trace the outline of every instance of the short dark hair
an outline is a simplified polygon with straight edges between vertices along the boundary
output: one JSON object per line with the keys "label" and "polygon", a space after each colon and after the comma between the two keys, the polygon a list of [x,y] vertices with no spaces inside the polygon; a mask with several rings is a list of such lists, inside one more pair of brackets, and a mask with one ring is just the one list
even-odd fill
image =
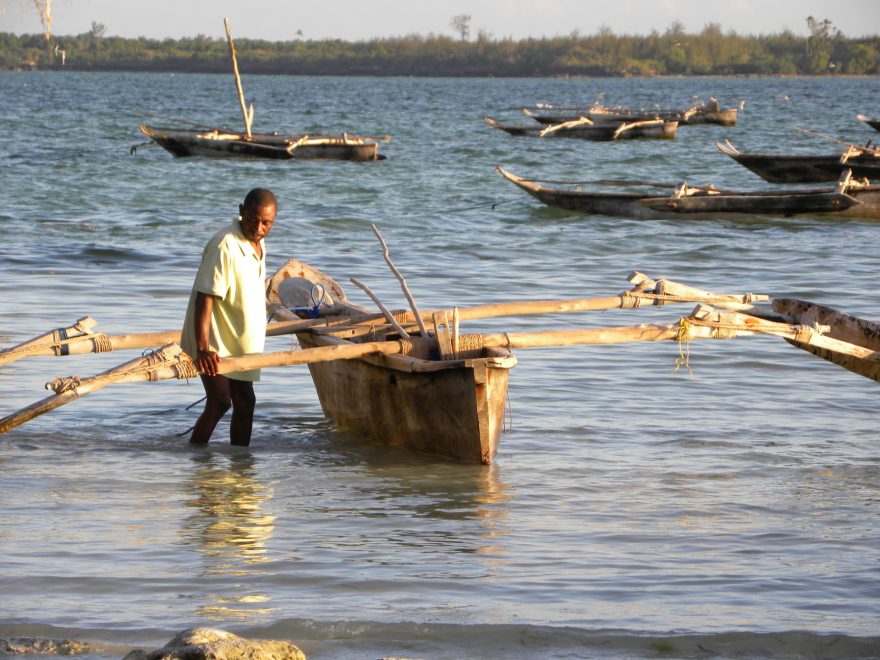
{"label": "short dark hair", "polygon": [[243,203],[244,207],[249,208],[255,208],[270,205],[274,205],[277,209],[277,201],[275,196],[269,189],[263,188],[254,188],[247,193]]}

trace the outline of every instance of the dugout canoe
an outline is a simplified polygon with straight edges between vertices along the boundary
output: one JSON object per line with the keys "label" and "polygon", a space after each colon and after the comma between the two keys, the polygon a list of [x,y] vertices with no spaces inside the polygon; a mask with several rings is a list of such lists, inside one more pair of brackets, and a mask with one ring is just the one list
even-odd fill
{"label": "dugout canoe", "polygon": [[609,122],[597,123],[582,117],[571,121],[545,126],[508,124],[499,122],[491,117],[486,117],[485,121],[490,126],[506,132],[511,135],[547,138],[573,138],[597,141],[608,141],[639,138],[672,139],[676,137],[678,123],[674,121],[666,121],[658,119],[629,122]]}
{"label": "dugout canoe", "polygon": [[[432,350],[422,347],[410,355],[383,355],[313,364],[309,368],[323,411],[334,425],[374,442],[440,456],[462,462],[489,464],[494,460],[503,428],[509,372],[517,363],[516,357],[507,349],[489,348],[474,351],[460,350],[455,358],[444,360]],[[369,314],[370,310],[348,302],[340,286],[331,278],[305,263],[291,259],[268,280],[267,293],[270,306],[280,306],[298,315],[311,316],[316,313],[350,316]],[[391,330],[372,330],[362,327],[312,329],[295,335],[303,348],[395,339],[400,338]]]}
{"label": "dugout canoe", "polygon": [[[609,180],[603,181],[564,182],[568,187],[548,186],[546,181],[522,178],[497,166],[496,171],[509,181],[548,206],[584,213],[637,218],[656,218],[683,215],[694,217],[733,214],[794,216],[799,215],[813,215],[839,217],[880,218],[880,186],[855,183],[846,174],[836,187],[790,190],[751,191],[745,192],[720,190],[710,185],[697,186]],[[606,187],[651,187],[665,192],[642,192],[594,189],[583,189],[588,185],[595,188]]]}
{"label": "dugout canoe", "polygon": [[714,143],[720,151],[765,180],[774,183],[808,183],[836,181],[848,168],[854,177],[880,180],[880,155],[876,150],[852,148],[840,154],[814,155],[746,153],[741,152],[729,141]]}
{"label": "dugout canoe", "polygon": [[[830,326],[830,332],[825,333],[826,336],[863,348],[868,352],[880,352],[880,323],[870,321],[846,314],[835,309],[807,301],[785,298],[774,298],[772,303],[774,311],[795,323],[811,327],[822,325]],[[796,340],[785,338],[789,343],[795,346],[865,377],[880,382],[880,361],[873,356],[861,357],[803,343]]]}
{"label": "dugout canoe", "polygon": [[345,134],[333,135],[309,135],[266,133],[253,133],[250,137],[246,133],[221,129],[202,129],[158,127],[141,124],[139,130],[176,157],[255,158],[287,160],[308,159],[324,159],[358,161],[371,161],[383,159],[378,152],[378,142],[374,140]]}
{"label": "dugout canoe", "polygon": [[682,125],[716,124],[727,127],[735,126],[737,121],[738,108],[723,109],[712,106],[695,106],[682,110],[662,110],[650,111],[608,107],[595,105],[588,108],[566,108],[539,110],[524,108],[522,112],[537,122],[545,125],[562,123],[586,117],[596,122],[633,122],[659,119],[669,122],[675,121]]}

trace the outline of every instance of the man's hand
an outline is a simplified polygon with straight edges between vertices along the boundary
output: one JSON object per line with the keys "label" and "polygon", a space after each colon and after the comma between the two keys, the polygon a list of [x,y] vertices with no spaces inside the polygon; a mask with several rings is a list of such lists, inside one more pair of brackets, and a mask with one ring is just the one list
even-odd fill
{"label": "man's hand", "polygon": [[199,350],[197,353],[197,366],[199,371],[204,374],[210,376],[216,376],[218,373],[219,365],[221,360],[218,354],[211,350]]}

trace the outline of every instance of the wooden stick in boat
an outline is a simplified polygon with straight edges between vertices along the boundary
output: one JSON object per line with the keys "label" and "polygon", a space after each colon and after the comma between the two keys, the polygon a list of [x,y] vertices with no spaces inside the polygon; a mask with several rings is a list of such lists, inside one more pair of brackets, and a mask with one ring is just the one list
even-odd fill
{"label": "wooden stick in boat", "polygon": [[[391,312],[387,308],[367,286],[354,278],[350,278],[351,282],[363,290],[380,309],[388,322],[402,337],[409,338],[409,334],[401,326],[395,319]],[[422,335],[427,337],[427,334]]]}
{"label": "wooden stick in boat", "polygon": [[405,279],[396,267],[390,257],[389,249],[377,226],[373,223],[371,226],[374,233],[382,246],[384,258],[392,272],[400,283],[403,292],[410,305],[412,311],[417,321],[422,337],[428,337],[428,332],[418,308]]}
{"label": "wooden stick in boat", "polygon": [[251,126],[253,115],[253,104],[250,108],[250,113],[247,109],[244,94],[237,63],[236,53],[231,33],[229,21],[228,17],[224,19],[227,38],[233,67],[233,71],[241,109],[246,131],[248,138],[252,137]]}
{"label": "wooden stick in boat", "polygon": [[460,313],[459,309],[456,305],[453,309],[453,319],[452,323],[453,327],[452,342],[453,354],[456,359],[458,359],[459,349],[460,323]]}

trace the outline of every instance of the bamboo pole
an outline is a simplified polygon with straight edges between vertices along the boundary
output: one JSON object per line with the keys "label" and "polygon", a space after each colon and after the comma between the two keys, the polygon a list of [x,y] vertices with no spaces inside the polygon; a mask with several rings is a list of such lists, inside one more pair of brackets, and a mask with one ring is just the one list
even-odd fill
{"label": "bamboo pole", "polygon": [[[722,312],[700,305],[691,315],[676,323],[660,325],[644,325],[522,333],[501,333],[460,336],[460,345],[472,350],[493,347],[513,348],[556,347],[583,344],[612,344],[672,340],[688,342],[692,339],[728,339],[759,334],[768,334],[880,363],[880,353],[822,335],[830,326],[808,327],[770,321],[735,312]],[[59,379],[47,385],[57,393],[0,420],[0,434],[69,402],[114,383],[190,378],[198,374],[192,360],[175,344],[169,344],[154,353],[131,361],[93,377],[81,380],[75,378]],[[219,373],[226,374],[249,369],[288,366],[328,361],[353,359],[380,354],[388,355],[414,353],[413,341],[401,340],[361,343],[344,343],[308,349],[221,359]]]}
{"label": "bamboo pole", "polygon": [[250,108],[250,112],[247,110],[237,62],[236,53],[231,33],[228,16],[224,20],[228,44],[229,45],[235,81],[242,114],[244,121],[246,132],[248,138],[252,138],[251,125],[253,117],[253,104]]}
{"label": "bamboo pole", "polygon": [[653,304],[657,306],[685,302],[703,303],[726,309],[730,311],[754,311],[758,309],[754,303],[769,302],[772,297],[768,294],[718,294],[663,278],[655,280],[638,271],[634,271],[626,278],[629,282],[633,283],[639,291],[651,291],[651,294],[644,294],[646,299],[653,299]]}
{"label": "bamboo pole", "polygon": [[[88,332],[71,336],[71,331],[79,329],[78,325],[87,320],[93,321],[88,330],[95,326],[94,320],[89,317],[85,317],[72,326],[51,331],[5,350],[0,351],[0,366],[25,357],[50,355],[59,356],[106,352],[118,350],[152,348],[173,342],[178,343],[181,337],[181,330],[171,330],[154,332],[111,335]],[[340,318],[347,321],[348,317],[327,316],[319,319],[300,319],[271,323],[267,327],[266,336],[278,336],[303,331],[316,326],[327,325],[338,322]]]}
{"label": "bamboo pole", "polygon": [[[46,385],[47,389],[53,389],[56,393],[0,420],[0,435],[33,419],[83,396],[117,383],[192,378],[199,374],[191,359],[175,344],[168,344],[152,354],[129,361],[89,378],[79,379],[74,377],[57,379]],[[337,360],[353,359],[370,355],[412,352],[413,344],[405,340],[394,341],[336,345],[299,350],[221,359],[217,373],[226,374],[251,369],[287,366]]]}
{"label": "bamboo pole", "polygon": [[[629,275],[636,288],[613,296],[571,299],[503,302],[457,308],[453,318],[464,321],[498,317],[598,311],[620,308],[638,307],[645,303],[655,305],[700,302],[735,310],[753,310],[755,306],[743,300],[765,301],[771,298],[765,294],[750,294],[738,295],[716,294],[666,280],[658,280],[666,285],[663,293],[652,293],[650,289],[659,284],[638,271]],[[27,356],[58,355],[61,347],[65,346],[69,355],[95,352],[96,341],[92,335],[75,336],[52,342],[53,330],[46,334],[0,352],[0,366]],[[267,327],[267,336],[278,336],[305,331],[311,328],[332,326],[340,323],[365,324],[384,319],[395,325],[393,313],[378,302],[384,312],[352,316],[328,316],[315,319],[289,320],[271,323]],[[181,340],[179,329],[159,332],[112,335],[99,335],[108,339],[108,350],[141,349],[154,347]],[[401,324],[415,324],[415,316],[410,312],[404,312]],[[434,312],[443,310],[420,312],[423,319],[430,319]],[[376,302],[375,296],[366,288],[367,294]],[[399,323],[395,330],[406,332]],[[364,284],[354,281],[361,289]]]}

